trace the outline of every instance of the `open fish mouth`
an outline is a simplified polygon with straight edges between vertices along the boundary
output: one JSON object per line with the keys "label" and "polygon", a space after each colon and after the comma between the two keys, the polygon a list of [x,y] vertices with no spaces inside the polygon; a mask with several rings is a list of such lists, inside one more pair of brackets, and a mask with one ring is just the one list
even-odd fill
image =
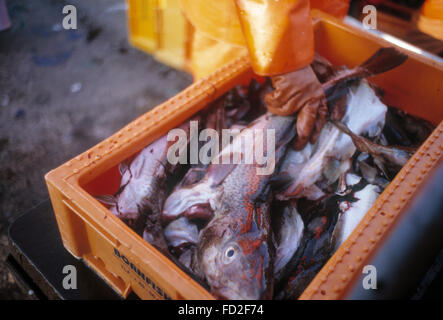
{"label": "open fish mouth", "polygon": [[215,197],[214,191],[209,182],[205,183],[202,183],[180,189],[169,196],[166,200],[163,209],[162,216],[162,220],[164,224],[168,223],[174,220],[179,218],[184,215],[192,209],[200,205],[205,207],[207,203],[211,203]]}

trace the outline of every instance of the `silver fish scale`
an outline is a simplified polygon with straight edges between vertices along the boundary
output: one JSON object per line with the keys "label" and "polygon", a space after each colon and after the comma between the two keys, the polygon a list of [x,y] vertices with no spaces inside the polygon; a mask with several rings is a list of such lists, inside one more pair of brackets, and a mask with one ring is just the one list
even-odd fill
{"label": "silver fish scale", "polygon": [[[222,184],[221,195],[219,199],[219,203],[215,209],[216,214],[227,214],[236,208],[245,208],[246,195],[249,191],[251,196],[263,193],[267,187],[266,181],[273,175],[263,176],[258,176],[256,170],[259,166],[256,164],[238,164],[233,170],[225,179]],[[258,129],[263,130],[274,129],[275,131],[276,144],[295,122],[295,118],[291,117],[283,117],[272,115],[266,115],[258,119],[259,120],[246,130],[251,129]],[[251,185],[250,178],[253,178],[258,180],[256,185]],[[251,190],[254,186],[257,190]],[[280,159],[276,159],[277,164]],[[279,155],[275,154],[277,158]]]}

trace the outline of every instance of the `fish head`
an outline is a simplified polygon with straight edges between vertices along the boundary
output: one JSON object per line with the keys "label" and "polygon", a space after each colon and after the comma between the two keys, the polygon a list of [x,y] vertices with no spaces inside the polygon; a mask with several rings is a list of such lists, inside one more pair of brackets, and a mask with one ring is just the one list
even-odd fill
{"label": "fish head", "polygon": [[157,187],[155,182],[150,184],[150,182],[143,184],[140,180],[135,180],[126,186],[116,197],[116,203],[114,211],[115,211],[117,216],[123,219],[131,220],[135,220],[150,216],[160,217],[161,211],[161,202],[165,197],[165,191]]}
{"label": "fish head", "polygon": [[134,219],[138,218],[139,214],[138,208],[133,196],[130,192],[123,191],[116,196],[110,195],[101,195],[95,196],[96,199],[109,207],[109,209],[113,214],[122,219]]}
{"label": "fish head", "polygon": [[211,222],[201,234],[198,253],[198,259],[201,271],[211,288],[211,293],[218,298],[230,300],[249,300],[266,299],[272,290],[272,286],[268,285],[270,275],[272,275],[272,266],[270,262],[268,244],[265,237],[258,232],[242,234],[238,231],[238,225],[225,221],[230,217],[224,217]]}
{"label": "fish head", "polygon": [[123,190],[117,197],[116,205],[111,210],[115,214],[121,218],[128,219],[136,219],[140,216],[139,206],[136,200],[138,200],[134,196],[133,190],[129,186]]}

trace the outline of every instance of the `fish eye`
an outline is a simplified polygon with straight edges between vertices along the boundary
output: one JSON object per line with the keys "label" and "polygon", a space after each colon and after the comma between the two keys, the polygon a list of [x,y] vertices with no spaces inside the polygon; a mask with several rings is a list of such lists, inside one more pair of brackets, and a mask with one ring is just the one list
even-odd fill
{"label": "fish eye", "polygon": [[233,261],[236,255],[237,250],[236,249],[234,246],[230,246],[225,250],[224,255],[224,259],[223,259],[225,263],[229,263]]}

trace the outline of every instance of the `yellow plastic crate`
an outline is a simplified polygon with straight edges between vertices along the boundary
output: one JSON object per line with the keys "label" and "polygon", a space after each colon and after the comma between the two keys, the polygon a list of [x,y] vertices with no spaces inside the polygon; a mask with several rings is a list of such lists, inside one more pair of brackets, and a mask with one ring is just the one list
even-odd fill
{"label": "yellow plastic crate", "polygon": [[188,70],[188,66],[190,51],[189,51],[193,29],[191,25],[185,18],[180,9],[179,0],[127,0],[128,7],[127,16],[128,20],[129,38],[130,43],[135,47],[148,53],[153,55],[159,61],[177,69]]}

